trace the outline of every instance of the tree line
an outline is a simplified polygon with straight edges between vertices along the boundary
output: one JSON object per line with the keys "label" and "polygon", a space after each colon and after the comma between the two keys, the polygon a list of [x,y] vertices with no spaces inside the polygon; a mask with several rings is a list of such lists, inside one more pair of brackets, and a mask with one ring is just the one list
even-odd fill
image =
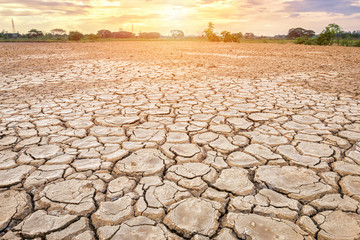
{"label": "tree line", "polygon": [[214,32],[214,25],[211,21],[210,23],[209,21],[207,29],[204,30],[204,37],[205,37],[210,41],[217,42],[221,41],[228,42],[240,42],[240,40],[244,38],[248,39],[252,39],[256,37],[255,36],[253,33],[246,33],[244,36],[241,32],[237,33],[232,33],[228,31],[222,31],[220,35]]}
{"label": "tree line", "polygon": [[[311,30],[307,30],[299,27],[297,28],[291,28],[286,36],[286,39],[293,40],[296,44],[319,45],[331,45],[335,44],[343,46],[349,46],[360,47],[360,31],[347,32],[343,31],[339,25],[333,23],[328,25],[319,35],[315,35],[315,31]],[[256,36],[252,33],[246,33],[244,36],[241,32],[237,33],[232,33],[228,31],[223,31],[219,34],[214,32],[214,24],[211,22],[209,22],[208,27],[204,31],[204,36],[207,40],[217,42],[221,41],[226,42],[241,42],[242,39],[252,39]]]}
{"label": "tree line", "polygon": [[[5,39],[27,39],[50,40],[57,40],[59,41],[64,40],[77,41],[85,39],[86,40],[96,40],[102,38],[134,38],[153,39],[160,38],[161,34],[157,32],[142,32],[138,34],[138,36],[131,32],[124,31],[112,32],[106,29],[100,30],[95,34],[84,34],[78,31],[70,31],[68,34],[64,29],[56,28],[47,33],[37,29],[30,29],[27,33],[23,34],[17,33],[8,33],[4,31],[0,32],[0,38]],[[171,34],[173,38],[179,38],[184,37],[184,33],[180,30],[172,30]]]}
{"label": "tree line", "polygon": [[[306,34],[296,35],[295,42],[296,44],[315,45],[331,45],[336,44],[340,46],[360,47],[360,31],[347,32],[343,31],[339,25],[334,23],[330,24],[317,36],[314,34]],[[294,31],[290,31],[292,30],[291,28],[288,35],[294,36]]]}

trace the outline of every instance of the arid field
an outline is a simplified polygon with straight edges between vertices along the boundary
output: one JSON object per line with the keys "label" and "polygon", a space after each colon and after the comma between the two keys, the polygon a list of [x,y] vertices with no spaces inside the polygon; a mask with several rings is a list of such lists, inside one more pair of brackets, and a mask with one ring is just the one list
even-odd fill
{"label": "arid field", "polygon": [[311,240],[354,240],[360,238],[360,48],[307,46],[290,44],[214,43],[202,41],[121,41],[89,43],[0,43],[0,239],[90,240],[127,239],[131,240],[194,239]]}

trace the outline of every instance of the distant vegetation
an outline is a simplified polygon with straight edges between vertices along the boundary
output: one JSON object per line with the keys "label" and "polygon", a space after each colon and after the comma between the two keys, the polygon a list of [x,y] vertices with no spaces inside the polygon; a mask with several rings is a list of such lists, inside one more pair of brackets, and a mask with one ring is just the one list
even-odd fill
{"label": "distant vegetation", "polygon": [[[98,31],[97,34],[84,34],[78,31],[70,31],[67,35],[67,32],[63,29],[58,28],[52,30],[48,33],[44,33],[42,30],[32,29],[25,34],[13,33],[8,33],[4,31],[0,32],[0,41],[44,41],[48,42],[55,41],[99,41],[103,39],[109,40],[116,39],[157,39],[161,38],[161,34],[156,32],[152,32],[148,33],[147,32],[139,33],[138,36],[131,32],[124,31],[112,32],[108,30],[103,29]],[[180,38],[184,37],[184,33],[180,30],[173,30],[176,31],[171,33],[173,38]]]}
{"label": "distant vegetation", "polygon": [[81,40],[84,36],[83,34],[77,31],[70,31],[69,34],[68,39],[71,41],[77,41]]}
{"label": "distant vegetation", "polygon": [[285,43],[290,41],[286,41],[286,36],[279,35],[274,37],[255,36],[255,34],[251,33],[246,33],[244,34],[240,32],[236,33],[232,33],[228,31],[223,31],[219,34],[215,33],[214,30],[214,24],[211,22],[209,22],[208,27],[204,30],[203,34],[204,33],[203,37],[210,41],[215,42],[221,42],[219,41],[228,42],[247,42],[251,43],[256,42],[261,42],[265,43],[270,42]]}
{"label": "distant vegetation", "polygon": [[180,38],[184,38],[185,36],[184,32],[181,30],[172,30],[170,31],[172,38],[176,39]]}
{"label": "distant vegetation", "polygon": [[[317,36],[310,36],[306,34],[298,35],[295,41],[296,44],[315,45],[331,45],[335,44],[341,46],[360,47],[360,31],[348,32],[344,32],[340,26],[336,24],[330,24]],[[290,30],[288,35],[289,36],[290,34]]]}
{"label": "distant vegetation", "polygon": [[291,28],[288,32],[287,38],[290,39],[295,39],[299,37],[305,37],[310,38],[314,36],[315,36],[315,32],[312,30],[308,30],[301,28]]}
{"label": "distant vegetation", "polygon": [[217,35],[214,31],[214,24],[211,22],[209,22],[208,27],[209,28],[205,29],[204,33],[206,37],[209,41],[217,42],[221,41],[228,42],[240,42],[240,39],[243,38],[243,34],[241,32],[239,33],[231,33],[227,31],[225,31],[221,32],[221,35]]}
{"label": "distant vegetation", "polygon": [[98,38],[135,38],[135,34],[131,33],[133,32],[122,31],[116,32],[112,32],[108,30],[102,29],[104,30],[99,30],[97,33]]}
{"label": "distant vegetation", "polygon": [[266,43],[270,42],[283,43],[295,41],[293,42],[297,44],[316,45],[331,45],[336,44],[340,46],[347,46],[360,47],[360,31],[348,32],[342,31],[341,27],[336,24],[330,24],[324,29],[320,35],[316,36],[314,30],[308,30],[301,28],[292,28],[288,31],[288,35],[277,35],[274,37],[255,36],[253,33],[247,33],[246,32],[244,36],[241,32],[237,33],[231,33],[228,31],[223,31],[219,34],[214,32],[214,24],[211,22],[209,22],[208,27],[204,31],[204,36],[207,40],[215,42],[223,41],[224,42],[261,42]]}
{"label": "distant vegetation", "polygon": [[148,33],[144,32],[143,33],[139,33],[139,38],[144,39],[157,39],[161,37],[161,34],[157,32],[152,32]]}
{"label": "distant vegetation", "polygon": [[310,45],[332,45],[345,46],[360,47],[360,31],[346,32],[337,24],[330,24],[317,36],[313,30],[308,30],[299,27],[290,29],[287,35],[275,35],[274,37],[256,36],[252,33],[232,33],[226,30],[219,33],[214,32],[214,24],[209,22],[201,37],[197,36],[186,36],[182,30],[170,30],[170,36],[161,36],[161,34],[157,32],[142,32],[137,35],[131,32],[119,30],[118,32],[112,32],[109,30],[104,29],[100,30],[95,34],[84,34],[78,31],[70,31],[68,34],[64,29],[56,28],[47,33],[37,29],[30,29],[26,34],[14,33],[9,33],[4,31],[0,32],[0,41],[25,42],[30,41],[51,42],[80,41],[84,42],[91,41],[118,41],[122,39],[138,40],[167,39],[172,39],[195,40],[206,39],[213,42],[222,42],[263,43],[278,43],[282,44],[291,42],[290,43]]}

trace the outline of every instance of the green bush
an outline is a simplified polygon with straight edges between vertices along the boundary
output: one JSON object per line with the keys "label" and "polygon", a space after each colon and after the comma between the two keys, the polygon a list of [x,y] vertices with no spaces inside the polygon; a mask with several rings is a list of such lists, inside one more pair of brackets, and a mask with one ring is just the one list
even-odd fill
{"label": "green bush", "polygon": [[348,39],[343,39],[340,43],[341,46],[351,46],[352,45],[350,40]]}
{"label": "green bush", "polygon": [[314,38],[310,38],[312,39],[307,39],[304,44],[307,45],[316,45],[316,40],[318,39]]}
{"label": "green bush", "polygon": [[[319,36],[316,41],[318,45],[333,45],[335,39],[338,33],[339,35],[342,31],[340,26],[336,24],[329,24],[323,31]],[[337,41],[338,43],[340,42],[338,41]]]}
{"label": "green bush", "polygon": [[68,39],[71,41],[77,41],[81,40],[84,36],[83,34],[77,31],[70,31],[69,34]]}
{"label": "green bush", "polygon": [[[316,45],[332,45],[335,43],[339,46],[343,46],[350,47],[348,46],[360,47],[360,40],[357,40],[351,37],[349,33],[348,32],[345,36],[344,34],[341,28],[341,27],[336,24],[329,24],[322,32],[318,37],[313,38],[309,38],[305,36],[299,37],[294,41],[295,44]],[[346,38],[342,38],[344,35]]]}
{"label": "green bush", "polygon": [[294,43],[297,44],[305,44],[305,42],[309,39],[305,36],[301,36],[303,37],[299,37],[295,39]]}
{"label": "green bush", "polygon": [[293,43],[298,44],[312,45],[316,45],[317,43],[317,38],[308,38],[307,36],[304,36],[296,38],[295,42]]}

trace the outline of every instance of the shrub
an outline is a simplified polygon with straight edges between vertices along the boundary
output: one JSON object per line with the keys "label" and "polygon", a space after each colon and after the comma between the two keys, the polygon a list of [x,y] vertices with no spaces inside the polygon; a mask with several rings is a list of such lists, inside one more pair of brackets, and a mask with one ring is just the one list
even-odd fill
{"label": "shrub", "polygon": [[316,43],[317,39],[315,38],[308,38],[307,36],[303,36],[301,37],[295,38],[297,39],[293,42],[296,44],[314,45],[316,45]]}
{"label": "shrub", "polygon": [[351,41],[348,40],[350,39],[343,39],[340,43],[341,46],[351,46]]}
{"label": "shrub", "polygon": [[235,41],[233,39],[233,37],[230,32],[226,31],[223,31],[222,33],[221,31],[222,39],[224,42],[231,42]]}
{"label": "shrub", "polygon": [[360,47],[360,40],[356,40],[358,41],[355,41],[353,46],[356,47]]}
{"label": "shrub", "polygon": [[339,25],[335,24],[329,24],[323,31],[319,36],[316,41],[318,45],[332,45],[337,35],[338,34],[342,32],[341,28]]}
{"label": "shrub", "polygon": [[71,41],[77,41],[81,40],[84,36],[83,34],[77,31],[71,31],[70,30],[68,39]]}
{"label": "shrub", "polygon": [[230,34],[232,35],[232,41],[235,42],[240,43],[241,39],[243,38],[243,34],[240,32],[238,33],[234,33]]}
{"label": "shrub", "polygon": [[100,38],[100,36],[96,34],[90,34],[86,36],[87,39],[92,40],[96,40]]}
{"label": "shrub", "polygon": [[214,24],[211,22],[209,22],[208,27],[204,32],[206,36],[209,41],[219,41],[222,39],[215,33],[214,32]]}
{"label": "shrub", "polygon": [[305,44],[305,42],[309,39],[305,36],[301,36],[303,37],[299,37],[295,39],[294,43],[297,44]]}
{"label": "shrub", "polygon": [[307,45],[316,45],[316,38],[310,38],[312,39],[307,39],[304,44]]}

